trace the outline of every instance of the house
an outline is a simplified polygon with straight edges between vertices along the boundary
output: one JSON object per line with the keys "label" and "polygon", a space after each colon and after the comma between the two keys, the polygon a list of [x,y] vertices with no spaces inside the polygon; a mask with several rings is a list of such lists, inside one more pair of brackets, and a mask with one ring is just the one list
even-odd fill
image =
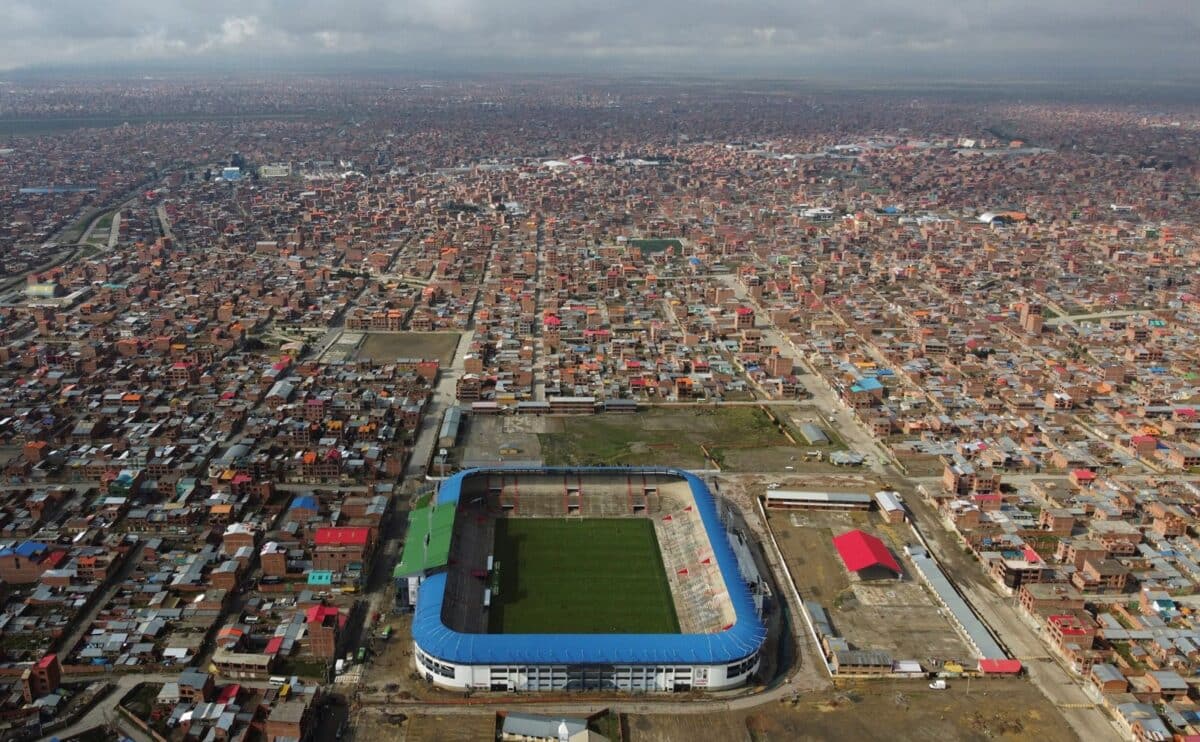
{"label": "house", "polygon": [[48,544],[36,541],[26,541],[0,550],[0,580],[12,584],[28,584],[37,582],[44,572],[58,566],[68,554],[64,551],[52,549]]}
{"label": "house", "polygon": [[1102,694],[1124,693],[1128,690],[1129,684],[1127,679],[1114,665],[1107,663],[1100,663],[1093,666],[1089,679]]}
{"label": "house", "polygon": [[355,564],[361,572],[368,562],[373,544],[373,533],[369,527],[323,527],[316,530],[313,538],[315,547],[312,566],[316,569],[345,572]]}
{"label": "house", "polygon": [[202,703],[212,701],[215,689],[214,679],[211,674],[193,669],[189,669],[182,672],[177,682],[181,699],[193,703]]}
{"label": "house", "polygon": [[276,704],[271,710],[267,718],[264,735],[266,742],[290,742],[306,740],[314,729],[316,722],[313,696],[294,697]]}
{"label": "house", "polygon": [[1146,673],[1147,686],[1166,702],[1187,695],[1189,687],[1186,680],[1173,670],[1154,670]]}
{"label": "house", "polygon": [[1135,740],[1147,742],[1166,742],[1173,739],[1169,729],[1159,716],[1154,706],[1148,703],[1132,702],[1119,704],[1116,708],[1117,717],[1120,723]]}
{"label": "house", "polygon": [[313,656],[326,659],[332,659],[337,656],[338,644],[347,620],[347,616],[333,606],[315,605],[307,609],[305,616],[307,627],[309,643],[309,651]]}
{"label": "house", "polygon": [[48,653],[40,659],[31,667],[22,672],[22,684],[23,696],[26,703],[30,703],[39,698],[55,692],[60,685],[62,674],[62,666],[56,653]]}

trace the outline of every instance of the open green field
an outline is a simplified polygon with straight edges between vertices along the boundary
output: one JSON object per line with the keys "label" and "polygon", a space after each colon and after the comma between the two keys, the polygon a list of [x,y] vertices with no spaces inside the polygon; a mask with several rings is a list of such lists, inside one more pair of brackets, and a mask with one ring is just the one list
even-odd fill
{"label": "open green field", "polygon": [[648,238],[644,239],[632,239],[628,241],[630,245],[638,248],[644,253],[653,253],[662,252],[671,247],[675,247],[677,251],[682,248],[682,244],[680,240],[676,239],[669,239]]}
{"label": "open green field", "polygon": [[500,595],[493,598],[489,614],[489,633],[679,633],[679,625],[652,523],[649,519],[583,519],[503,518],[496,520],[495,557],[499,564]]}
{"label": "open green field", "polygon": [[546,418],[547,429],[538,436],[543,459],[547,465],[654,465],[703,468],[711,466],[704,456],[704,448],[722,469],[733,471],[774,471],[793,464],[798,452],[763,411],[753,406],[723,407],[695,406],[651,408],[633,415],[601,415],[577,417]]}
{"label": "open green field", "polygon": [[110,229],[115,218],[116,212],[114,211],[110,211],[101,216],[97,222],[93,231],[99,231],[107,233]]}
{"label": "open green field", "polygon": [[449,332],[389,332],[385,333],[368,333],[357,353],[357,357],[370,359],[381,362],[391,362],[397,359],[407,359],[416,358],[440,360],[443,368],[452,362],[460,337],[459,333]]}

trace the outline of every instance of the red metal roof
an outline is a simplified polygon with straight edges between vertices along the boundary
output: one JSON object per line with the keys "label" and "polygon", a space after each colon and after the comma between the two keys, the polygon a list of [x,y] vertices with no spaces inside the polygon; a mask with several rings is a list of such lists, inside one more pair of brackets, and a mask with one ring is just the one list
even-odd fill
{"label": "red metal roof", "polygon": [[874,566],[884,567],[899,575],[903,572],[898,563],[881,540],[860,530],[853,530],[833,538],[833,543],[846,566],[851,571],[856,572]]}
{"label": "red metal roof", "polygon": [[369,542],[370,529],[363,527],[325,527],[317,530],[314,537],[316,546],[333,545],[365,545]]}
{"label": "red metal roof", "polygon": [[981,672],[988,674],[1020,674],[1022,667],[1021,661],[1014,659],[980,659],[978,664]]}
{"label": "red metal roof", "polygon": [[336,607],[323,605],[315,605],[308,608],[306,612],[306,623],[324,623],[327,618],[335,618],[339,628],[345,627],[348,617],[340,612]]}
{"label": "red metal roof", "polygon": [[278,654],[282,646],[284,639],[282,636],[275,636],[270,639],[266,645],[265,654],[272,655]]}

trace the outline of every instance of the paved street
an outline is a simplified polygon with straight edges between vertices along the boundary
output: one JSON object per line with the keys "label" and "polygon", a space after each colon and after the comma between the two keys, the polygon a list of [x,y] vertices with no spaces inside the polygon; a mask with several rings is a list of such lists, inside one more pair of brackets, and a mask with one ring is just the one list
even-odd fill
{"label": "paved street", "polygon": [[[465,371],[465,359],[473,337],[473,330],[467,330],[461,334],[450,368],[440,370],[437,382],[421,420],[421,426],[405,473],[405,477],[420,478],[426,475],[426,464],[433,454],[444,412],[451,406],[457,404],[456,393],[456,381]],[[435,476],[437,471],[432,471],[428,473]]]}
{"label": "paved street", "polygon": [[[1116,729],[1083,688],[1079,680],[1063,666],[1044,643],[1039,635],[1021,615],[1016,599],[998,594],[982,571],[973,563],[971,568],[978,573],[970,576],[960,573],[954,574],[955,582],[975,611],[996,633],[1011,653],[1022,661],[1030,679],[1059,710],[1082,740],[1111,739]],[[906,500],[933,552],[944,564],[950,560],[952,550],[962,550],[958,536],[948,531],[931,507],[920,498],[912,497]]]}

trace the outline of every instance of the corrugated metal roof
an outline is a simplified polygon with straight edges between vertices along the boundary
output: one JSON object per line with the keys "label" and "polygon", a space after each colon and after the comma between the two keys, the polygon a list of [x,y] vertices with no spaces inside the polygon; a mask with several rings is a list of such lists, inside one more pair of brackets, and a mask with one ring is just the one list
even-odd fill
{"label": "corrugated metal roof", "polygon": [[829,443],[829,438],[820,427],[812,423],[805,423],[800,426],[799,431],[804,438],[811,446],[819,443]]}
{"label": "corrugated metal roof", "polygon": [[915,566],[952,614],[984,659],[1002,659],[1008,656],[994,639],[983,624],[954,588],[942,570],[922,547],[907,547],[907,551]]}
{"label": "corrugated metal roof", "polygon": [[772,490],[767,493],[768,503],[772,500],[796,502],[816,502],[854,504],[869,504],[872,500],[871,495],[864,493],[834,492],[779,490]]}
{"label": "corrugated metal roof", "polygon": [[886,568],[898,575],[902,574],[902,570],[894,557],[880,539],[857,529],[841,534],[833,539],[833,543],[846,566],[850,571],[857,572],[868,568],[877,566]]}
{"label": "corrugated metal roof", "polygon": [[895,493],[887,491],[875,492],[875,499],[881,509],[888,511],[903,511],[904,509],[902,504]]}

